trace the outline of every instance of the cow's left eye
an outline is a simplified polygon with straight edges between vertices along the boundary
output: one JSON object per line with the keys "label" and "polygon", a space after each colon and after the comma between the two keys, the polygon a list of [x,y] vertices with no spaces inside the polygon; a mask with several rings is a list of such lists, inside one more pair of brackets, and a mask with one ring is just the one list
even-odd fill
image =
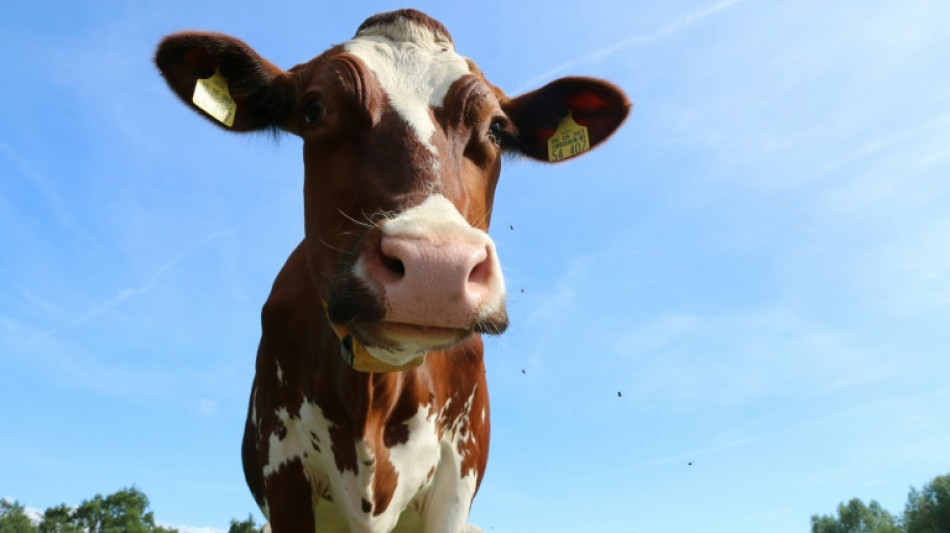
{"label": "cow's left eye", "polygon": [[312,125],[318,123],[325,116],[325,108],[322,102],[318,99],[315,98],[308,101],[306,104],[304,117],[307,124]]}

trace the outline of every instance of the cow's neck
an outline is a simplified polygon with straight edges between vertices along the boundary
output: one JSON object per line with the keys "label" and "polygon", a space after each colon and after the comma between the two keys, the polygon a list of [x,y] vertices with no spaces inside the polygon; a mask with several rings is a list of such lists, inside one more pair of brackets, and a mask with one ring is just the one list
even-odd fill
{"label": "cow's neck", "polygon": [[[320,365],[331,370],[315,378],[336,391],[343,400],[342,413],[358,436],[369,437],[366,433],[368,428],[385,426],[385,421],[392,417],[401,403],[411,402],[416,405],[419,394],[419,378],[417,370],[381,373],[356,371],[346,362],[341,354],[340,341],[328,322],[324,321],[320,328],[322,340],[319,344],[319,351],[313,355],[320,361]],[[324,376],[331,376],[332,383],[326,383]],[[425,398],[422,403],[428,403],[428,398]]]}

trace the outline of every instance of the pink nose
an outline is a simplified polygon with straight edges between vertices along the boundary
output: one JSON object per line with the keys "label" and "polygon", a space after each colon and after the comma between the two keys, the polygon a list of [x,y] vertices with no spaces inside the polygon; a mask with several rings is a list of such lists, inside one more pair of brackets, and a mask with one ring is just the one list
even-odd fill
{"label": "pink nose", "polygon": [[388,321],[427,326],[469,328],[479,316],[490,312],[500,289],[494,247],[487,235],[469,231],[466,235],[455,235],[452,239],[436,240],[419,235],[383,235],[379,242],[378,261],[370,261],[367,266],[368,274],[382,286],[386,303]]}

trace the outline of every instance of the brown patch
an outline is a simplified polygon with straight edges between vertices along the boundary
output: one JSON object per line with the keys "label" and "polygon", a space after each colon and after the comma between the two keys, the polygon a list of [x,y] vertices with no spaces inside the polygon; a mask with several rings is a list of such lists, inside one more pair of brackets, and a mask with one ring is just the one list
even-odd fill
{"label": "brown patch", "polygon": [[329,429],[331,441],[331,449],[333,453],[336,467],[339,472],[350,471],[354,473],[358,472],[357,462],[358,462],[354,440],[351,432],[347,430],[346,426],[339,425],[335,425]]}
{"label": "brown patch", "polygon": [[[398,397],[389,417],[385,422],[383,433],[383,445],[388,449],[408,442],[409,434],[408,421],[417,414],[419,408],[423,405],[424,398],[420,399],[417,394],[404,393]],[[404,391],[416,391],[415,375],[407,374],[403,380]]]}
{"label": "brown patch", "polygon": [[385,512],[391,502],[393,496],[398,483],[399,477],[390,459],[388,449],[379,449],[378,452],[380,456],[378,457],[373,479],[373,501],[374,505],[373,515],[377,516]]}
{"label": "brown patch", "polygon": [[610,104],[598,95],[592,92],[581,92],[571,97],[568,102],[568,105],[572,110],[585,112],[590,111],[597,111],[606,107]]}
{"label": "brown patch", "polygon": [[433,19],[424,13],[413,9],[402,9],[400,10],[377,14],[367,19],[361,24],[356,33],[357,37],[362,32],[375,26],[386,25],[392,24],[401,18],[427,28],[438,36],[454,44],[450,34],[446,28],[439,22]]}
{"label": "brown patch", "polygon": [[311,501],[312,489],[299,459],[294,459],[285,465],[265,479],[267,505],[269,510],[269,522],[273,531],[315,531],[315,520]]}

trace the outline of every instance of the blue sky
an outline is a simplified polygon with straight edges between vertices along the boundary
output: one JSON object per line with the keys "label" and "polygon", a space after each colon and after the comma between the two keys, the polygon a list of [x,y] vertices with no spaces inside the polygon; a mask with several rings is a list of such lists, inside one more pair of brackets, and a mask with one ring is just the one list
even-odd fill
{"label": "blue sky", "polygon": [[[812,513],[829,513],[850,497],[879,500],[889,511],[901,511],[908,490],[950,470],[950,34],[950,4],[933,0],[910,2],[715,0],[658,2],[418,3],[452,31],[459,52],[475,60],[493,82],[513,95],[569,73],[606,77],[624,88],[637,106],[629,122],[608,144],[581,159],[554,167],[514,160],[502,172],[492,228],[508,281],[511,329],[488,343],[487,362],[493,409],[493,440],[488,474],[473,508],[472,522],[494,532],[804,531]],[[135,485],[150,495],[157,517],[164,522],[219,528],[255,509],[240,472],[239,447],[259,330],[259,309],[281,264],[302,236],[302,164],[298,139],[227,135],[190,112],[169,92],[149,61],[161,36],[182,29],[212,29],[239,37],[285,69],[347,39],[371,13],[405,6],[388,2],[274,2],[266,9],[240,3],[153,2],[5,2],[0,7],[0,472],[0,495],[40,509]]]}

